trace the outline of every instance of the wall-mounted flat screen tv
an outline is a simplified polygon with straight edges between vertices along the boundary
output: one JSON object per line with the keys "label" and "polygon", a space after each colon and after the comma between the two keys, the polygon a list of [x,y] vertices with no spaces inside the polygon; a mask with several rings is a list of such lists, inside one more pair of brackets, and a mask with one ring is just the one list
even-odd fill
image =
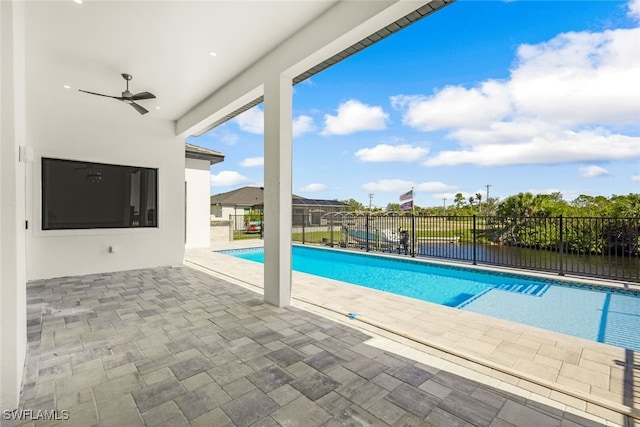
{"label": "wall-mounted flat screen tv", "polygon": [[150,227],[158,227],[158,169],[47,158],[42,158],[42,230],[114,228]]}

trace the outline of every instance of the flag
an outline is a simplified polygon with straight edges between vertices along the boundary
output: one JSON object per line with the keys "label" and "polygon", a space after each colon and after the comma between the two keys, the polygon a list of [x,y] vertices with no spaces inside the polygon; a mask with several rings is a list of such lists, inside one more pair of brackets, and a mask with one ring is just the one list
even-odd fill
{"label": "flag", "polygon": [[413,189],[409,191],[408,192],[401,195],[400,196],[400,201],[403,201],[413,199]]}
{"label": "flag", "polygon": [[413,208],[413,202],[412,200],[401,204],[400,207],[401,210],[404,211],[412,210]]}

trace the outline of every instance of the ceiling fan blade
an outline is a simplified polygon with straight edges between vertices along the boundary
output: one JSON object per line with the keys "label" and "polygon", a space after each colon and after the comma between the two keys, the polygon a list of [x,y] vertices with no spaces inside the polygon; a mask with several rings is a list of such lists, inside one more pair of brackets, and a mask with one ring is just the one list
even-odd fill
{"label": "ceiling fan blade", "polygon": [[137,100],[152,99],[157,97],[153,94],[149,92],[142,92],[136,94],[131,97],[131,100]]}
{"label": "ceiling fan blade", "polygon": [[136,102],[131,102],[130,105],[137,111],[141,114],[145,114],[148,113],[148,110],[138,104],[134,103]]}
{"label": "ceiling fan blade", "polygon": [[82,92],[99,96],[111,98],[121,100],[123,100],[123,98],[114,96],[106,95],[98,93],[87,91],[79,89],[80,92]]}

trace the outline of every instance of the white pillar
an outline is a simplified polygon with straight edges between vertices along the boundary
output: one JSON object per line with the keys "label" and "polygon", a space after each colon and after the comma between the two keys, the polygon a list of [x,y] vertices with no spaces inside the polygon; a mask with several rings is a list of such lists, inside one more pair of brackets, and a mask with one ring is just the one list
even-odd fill
{"label": "white pillar", "polygon": [[264,272],[264,301],[277,306],[288,306],[291,301],[292,262],[291,257],[292,197],[292,78],[281,75],[269,77],[264,86],[264,223],[264,249],[265,253]]}
{"label": "white pillar", "polygon": [[24,6],[15,1],[0,1],[0,411],[17,408],[27,346],[26,309],[26,257],[25,252],[26,236],[25,227],[26,213],[25,164],[19,162],[19,147],[25,145],[24,72]]}
{"label": "white pillar", "polygon": [[203,160],[187,158],[185,166],[185,191],[186,207],[185,211],[186,231],[185,248],[205,248],[209,247],[211,243],[210,206],[210,189],[211,181],[210,162],[207,160]]}

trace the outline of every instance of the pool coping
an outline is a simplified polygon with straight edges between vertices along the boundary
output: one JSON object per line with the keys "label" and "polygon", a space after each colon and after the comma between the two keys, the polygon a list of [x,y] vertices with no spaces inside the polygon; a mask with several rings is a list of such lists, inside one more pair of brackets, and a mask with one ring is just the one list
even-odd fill
{"label": "pool coping", "polygon": [[[448,360],[454,359],[463,366],[470,365],[475,371],[542,395],[559,403],[623,424],[625,415],[640,419],[639,403],[640,396],[632,396],[632,402],[624,394],[624,376],[634,375],[633,368],[624,364],[627,356],[624,349],[533,327],[387,293],[294,271],[293,276],[293,304],[307,306],[347,320],[352,313],[351,322],[388,333],[394,340],[401,340]],[[252,242],[242,241],[201,250],[187,250],[186,264],[213,274],[218,274],[259,291],[263,286],[263,266],[257,263],[213,253],[212,250],[262,246],[262,241]],[[549,275],[525,272],[527,276],[550,278]],[[640,361],[640,352],[632,352],[632,357]],[[601,281],[588,280],[584,282],[602,285]],[[580,281],[571,275],[569,282]],[[481,269],[494,270],[483,266],[472,266]],[[457,264],[470,269],[471,265]],[[394,256],[388,254],[375,256]]]}

